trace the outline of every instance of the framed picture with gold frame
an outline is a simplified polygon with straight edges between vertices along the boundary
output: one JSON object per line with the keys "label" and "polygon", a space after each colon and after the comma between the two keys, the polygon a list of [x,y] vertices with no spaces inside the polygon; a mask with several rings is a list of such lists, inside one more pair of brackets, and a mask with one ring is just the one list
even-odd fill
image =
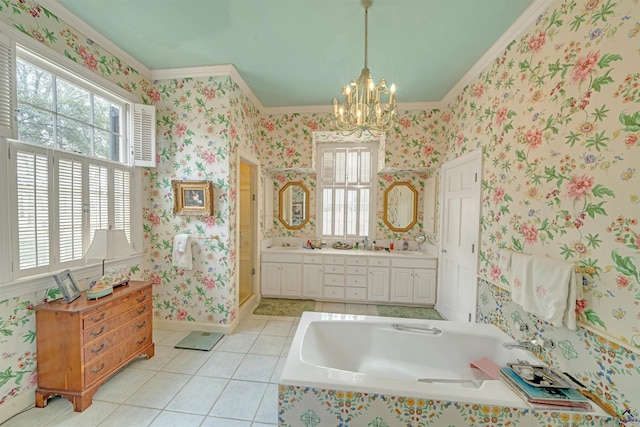
{"label": "framed picture with gold frame", "polygon": [[209,216],[213,215],[213,187],[211,181],[202,180],[198,181],[188,180],[172,180],[172,185],[174,193],[174,214],[179,215],[198,215]]}

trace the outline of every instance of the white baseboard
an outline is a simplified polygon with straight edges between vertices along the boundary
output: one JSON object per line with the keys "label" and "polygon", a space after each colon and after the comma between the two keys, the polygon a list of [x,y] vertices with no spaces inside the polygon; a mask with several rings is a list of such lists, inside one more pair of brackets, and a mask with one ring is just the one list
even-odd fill
{"label": "white baseboard", "polygon": [[0,424],[20,413],[35,406],[35,388],[22,393],[1,405],[0,406]]}
{"label": "white baseboard", "polygon": [[253,294],[240,308],[239,312],[239,316],[240,321],[246,318],[251,316],[259,304],[260,300],[256,294]]}

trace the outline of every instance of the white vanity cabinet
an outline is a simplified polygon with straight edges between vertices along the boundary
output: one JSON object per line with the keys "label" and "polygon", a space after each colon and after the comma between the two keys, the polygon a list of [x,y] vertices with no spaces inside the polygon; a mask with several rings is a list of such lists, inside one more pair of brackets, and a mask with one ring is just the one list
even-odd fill
{"label": "white vanity cabinet", "polygon": [[303,297],[314,299],[321,299],[323,295],[323,259],[322,255],[305,255],[303,258],[303,270],[302,293]]}
{"label": "white vanity cabinet", "polygon": [[360,256],[351,256],[346,258],[345,283],[345,300],[366,301],[367,299],[367,258]]}
{"label": "white vanity cabinet", "polygon": [[390,270],[389,266],[391,261],[387,258],[375,257],[370,257],[368,260],[368,278],[369,278],[367,287],[368,289],[368,300],[378,302],[389,302],[389,296]]}
{"label": "white vanity cabinet", "polygon": [[271,296],[276,297],[280,296],[291,297],[300,297],[302,293],[302,256],[295,254],[263,254],[262,259],[261,284],[262,292],[263,296]]}
{"label": "white vanity cabinet", "polygon": [[331,299],[345,299],[345,256],[329,255],[324,255],[324,270],[323,279],[324,285],[323,294],[324,298]]}
{"label": "white vanity cabinet", "polygon": [[436,280],[436,260],[430,260],[402,259],[391,259],[390,302],[416,304],[431,305],[435,304]]}
{"label": "white vanity cabinet", "polygon": [[386,253],[357,251],[315,250],[292,249],[288,250],[264,251],[262,255],[262,294],[266,297],[307,298],[315,300],[336,301],[360,303],[396,303],[412,305],[435,305],[437,259],[423,256],[414,256],[408,253]]}

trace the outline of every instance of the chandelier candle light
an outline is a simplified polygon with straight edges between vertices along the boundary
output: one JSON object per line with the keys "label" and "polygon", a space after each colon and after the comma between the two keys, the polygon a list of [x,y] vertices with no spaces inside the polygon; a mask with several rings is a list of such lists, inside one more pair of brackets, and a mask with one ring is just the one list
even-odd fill
{"label": "chandelier candle light", "polygon": [[[350,84],[344,87],[342,92],[346,100],[344,105],[339,105],[338,100],[334,98],[334,126],[336,130],[352,133],[357,132],[359,137],[363,131],[385,132],[393,127],[397,111],[395,100],[395,84],[388,88],[384,79],[375,86],[368,67],[368,10],[372,4],[372,0],[360,0],[365,10],[365,47],[364,66],[357,81],[352,80]],[[388,102],[382,106],[381,102],[381,95],[389,95]]]}

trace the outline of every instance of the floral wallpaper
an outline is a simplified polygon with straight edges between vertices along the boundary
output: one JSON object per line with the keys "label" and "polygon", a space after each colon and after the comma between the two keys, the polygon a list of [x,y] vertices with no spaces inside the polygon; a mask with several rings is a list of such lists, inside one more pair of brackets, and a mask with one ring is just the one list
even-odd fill
{"label": "floral wallpaper", "polygon": [[640,61],[640,3],[636,0],[608,0],[568,1],[558,0],[456,97],[441,113],[441,119],[446,125],[445,161],[481,148],[484,154],[482,200],[480,274],[487,282],[481,281],[480,302],[481,320],[502,326],[513,323],[510,312],[525,317],[525,313],[512,307],[508,293],[490,287],[497,285],[509,289],[509,278],[498,262],[499,253],[508,250],[540,255],[596,268],[598,273],[583,283],[584,299],[578,301],[579,320],[593,329],[635,348],[633,352],[583,329],[572,333],[537,323],[531,335],[565,334],[550,357],[572,370],[577,368],[592,389],[623,411],[628,408],[638,415],[640,403],[637,385],[640,380],[640,303],[639,176],[637,171],[640,148],[640,106],[638,65]]}
{"label": "floral wallpaper", "polygon": [[[259,153],[254,143],[257,128],[251,121],[257,122],[258,112],[229,77],[204,78],[156,81],[145,87],[145,91],[157,109],[157,167],[145,170],[146,183],[143,192],[147,197],[143,220],[144,236],[149,245],[149,256],[142,270],[142,276],[154,283],[154,316],[158,319],[229,324],[236,320],[238,305],[235,287],[235,264],[236,260],[235,239],[236,195],[236,154],[238,147],[253,155]],[[208,180],[214,183],[214,214],[210,216],[174,216],[173,211],[173,198],[171,180]],[[191,240],[194,269],[189,270],[173,267],[171,255],[174,235],[186,233],[199,237]]]}
{"label": "floral wallpaper", "polygon": [[[424,180],[433,175],[443,162],[480,148],[484,154],[481,250],[478,319],[496,324],[519,338],[513,324],[519,317],[531,325],[529,336],[552,336],[557,346],[543,357],[556,366],[577,373],[583,382],[621,413],[626,409],[639,418],[638,382],[640,378],[639,354],[584,328],[575,331],[553,328],[529,317],[509,300],[509,281],[497,262],[500,251],[512,250],[543,255],[597,268],[598,274],[584,283],[584,299],[579,302],[580,320],[592,329],[640,349],[640,246],[638,222],[640,178],[636,170],[640,138],[639,71],[640,9],[638,0],[557,0],[442,111],[401,111],[397,126],[386,134],[385,171],[378,175],[378,205],[391,180],[410,180],[424,198]],[[302,179],[309,188],[315,188],[310,144],[313,131],[331,130],[330,116],[326,113],[261,115],[228,76],[152,82],[32,0],[0,0],[0,21],[73,61],[119,85],[158,109],[158,168],[145,169],[143,225],[148,258],[137,276],[153,280],[156,318],[228,324],[237,319],[237,299],[235,295],[235,195],[236,154],[238,149],[254,154],[268,172],[260,180]],[[0,405],[35,388],[35,323],[31,305],[56,296],[53,289],[0,302]],[[214,215],[210,217],[174,217],[171,179],[211,179],[214,184]],[[173,235],[188,232],[220,239],[200,239],[194,245],[194,270],[186,271],[173,268],[170,257]],[[260,224],[265,236],[287,235],[285,229],[276,224]],[[376,238],[400,238],[378,223]],[[314,234],[315,215],[300,233]],[[438,243],[436,234],[427,236],[431,243]]]}
{"label": "floral wallpaper", "polygon": [[[436,174],[441,162],[445,130],[438,110],[430,111],[402,111],[397,126],[386,134],[383,164],[385,169],[378,174],[376,239],[405,239],[422,231],[424,180]],[[261,165],[266,169],[273,171],[279,180],[285,179],[304,179],[308,189],[315,188],[315,174],[313,154],[313,132],[332,131],[331,114],[319,113],[317,114],[283,114],[262,116],[260,124]],[[410,179],[419,194],[419,222],[408,233],[396,233],[391,231],[382,220],[384,190],[394,181]],[[315,213],[311,214],[311,222],[300,230],[287,230],[277,219],[278,198],[274,194],[274,216],[273,227],[265,229],[266,237],[281,236],[315,237]],[[433,244],[437,242],[436,233],[427,233],[427,242]],[[310,205],[315,207],[315,195]]]}

